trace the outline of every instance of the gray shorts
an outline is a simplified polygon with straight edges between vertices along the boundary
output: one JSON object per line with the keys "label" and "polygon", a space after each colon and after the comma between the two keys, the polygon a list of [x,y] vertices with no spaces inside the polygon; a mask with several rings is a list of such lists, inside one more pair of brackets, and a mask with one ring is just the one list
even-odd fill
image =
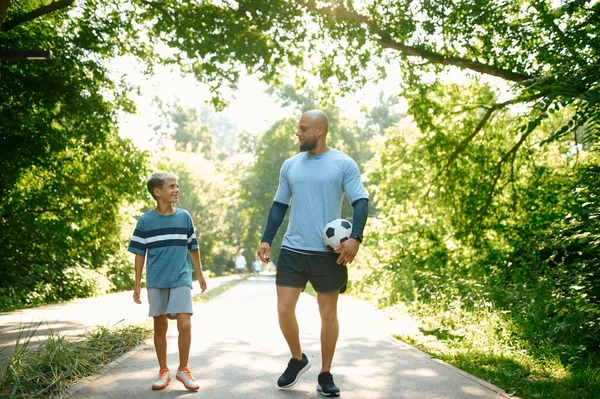
{"label": "gray shorts", "polygon": [[191,288],[187,286],[182,287],[168,288],[148,288],[149,314],[150,317],[165,315],[170,319],[176,319],[176,315],[179,313],[184,313],[193,314],[193,310],[191,292]]}

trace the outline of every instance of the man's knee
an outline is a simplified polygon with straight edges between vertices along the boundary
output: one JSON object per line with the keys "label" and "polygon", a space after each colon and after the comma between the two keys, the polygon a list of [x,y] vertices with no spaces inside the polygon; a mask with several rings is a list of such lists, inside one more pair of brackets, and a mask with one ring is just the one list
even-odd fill
{"label": "man's knee", "polygon": [[291,302],[281,301],[279,301],[277,306],[279,315],[286,315],[293,314],[295,310],[295,303]]}
{"label": "man's knee", "polygon": [[337,310],[335,306],[321,306],[319,309],[322,320],[327,321],[335,321],[337,318]]}

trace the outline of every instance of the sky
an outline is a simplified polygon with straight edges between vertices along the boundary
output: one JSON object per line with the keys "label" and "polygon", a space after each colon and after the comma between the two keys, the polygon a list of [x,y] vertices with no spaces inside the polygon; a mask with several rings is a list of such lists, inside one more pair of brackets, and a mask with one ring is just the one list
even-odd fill
{"label": "sky", "polygon": [[[207,101],[210,97],[208,87],[200,83],[192,76],[182,76],[181,73],[166,66],[156,66],[154,75],[146,76],[139,70],[136,64],[123,59],[114,62],[110,67],[116,78],[125,75],[127,80],[140,85],[141,96],[131,95],[137,106],[137,113],[133,115],[122,113],[119,120],[121,137],[131,138],[138,147],[151,150],[155,145],[151,139],[155,136],[150,124],[159,122],[157,106],[152,104],[152,99],[156,96],[160,97],[164,103],[177,103],[185,109],[207,107]],[[235,123],[239,131],[244,131],[254,134],[262,133],[278,120],[287,117],[299,116],[296,110],[284,107],[277,98],[266,93],[267,85],[261,82],[255,77],[246,75],[241,77],[237,90],[224,92],[230,104],[222,113]],[[382,90],[388,95],[399,93],[399,73],[397,65],[389,65],[389,77],[384,81],[377,84],[371,84],[353,95],[337,100],[344,116],[348,118],[359,115],[361,105],[372,107],[377,104],[378,95]]]}

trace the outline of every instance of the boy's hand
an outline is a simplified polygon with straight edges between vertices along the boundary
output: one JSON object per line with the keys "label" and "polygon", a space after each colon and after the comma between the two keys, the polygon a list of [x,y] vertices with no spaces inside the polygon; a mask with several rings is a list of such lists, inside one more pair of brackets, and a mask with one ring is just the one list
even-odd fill
{"label": "boy's hand", "polygon": [[141,291],[140,287],[135,287],[134,290],[133,295],[133,299],[135,303],[140,304],[142,303],[140,299],[140,291]]}
{"label": "boy's hand", "polygon": [[204,275],[199,275],[198,279],[202,294],[204,291],[205,293],[206,287],[207,289],[207,284],[203,276]]}

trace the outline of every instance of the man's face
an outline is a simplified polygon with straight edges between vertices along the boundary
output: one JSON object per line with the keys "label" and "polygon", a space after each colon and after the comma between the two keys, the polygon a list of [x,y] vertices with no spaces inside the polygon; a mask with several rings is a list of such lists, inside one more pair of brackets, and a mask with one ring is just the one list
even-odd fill
{"label": "man's face", "polygon": [[299,148],[301,152],[313,150],[317,146],[319,125],[317,125],[314,121],[307,117],[303,116],[299,121],[297,130],[296,135],[299,141]]}
{"label": "man's face", "polygon": [[164,181],[162,188],[155,189],[155,193],[161,198],[165,201],[170,203],[174,203],[178,202],[180,193],[179,188],[178,181],[175,179],[168,179]]}

